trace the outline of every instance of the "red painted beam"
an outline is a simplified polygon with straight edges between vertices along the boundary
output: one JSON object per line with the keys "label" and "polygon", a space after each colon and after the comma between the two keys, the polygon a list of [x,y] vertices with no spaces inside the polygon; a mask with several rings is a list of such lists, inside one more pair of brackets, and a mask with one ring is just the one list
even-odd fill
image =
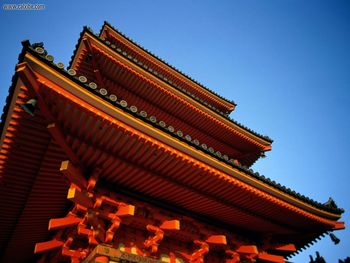
{"label": "red painted beam", "polygon": [[84,43],[87,50],[92,56],[92,61],[91,61],[94,74],[97,80],[99,86],[101,87],[105,87],[101,74],[99,70],[99,68],[100,68],[96,59],[95,60],[95,55],[92,47],[91,46],[90,42],[89,42],[88,38],[84,37],[83,40]]}
{"label": "red painted beam", "polygon": [[86,188],[88,184],[82,173],[80,169],[74,166],[70,161],[66,160],[61,163],[60,172],[61,172],[68,178],[70,182],[75,184],[81,188],[84,189]]}
{"label": "red painted beam", "polygon": [[333,230],[338,230],[345,229],[345,223],[343,222],[336,222],[335,227],[334,225]]}
{"label": "red painted beam", "polygon": [[118,216],[133,216],[135,211],[135,206],[131,205],[123,205],[119,207],[118,210],[115,215]]}
{"label": "red painted beam", "polygon": [[160,226],[161,229],[164,230],[180,230],[180,221],[178,220],[167,220],[169,221],[164,221]]}
{"label": "red painted beam", "polygon": [[79,224],[82,220],[83,219],[73,216],[67,216],[69,217],[51,219],[50,218],[48,230],[52,230],[69,227],[72,226]]}
{"label": "red painted beam", "polygon": [[34,253],[39,253],[54,249],[58,248],[63,246],[64,242],[57,240],[54,239],[46,242],[44,242],[36,243],[34,251]]}
{"label": "red painted beam", "polygon": [[60,128],[56,123],[50,123],[47,127],[50,133],[53,138],[60,146],[67,155],[69,158],[75,165],[79,165],[80,163],[79,159],[70,147],[66,141],[65,137],[64,137],[63,133]]}
{"label": "red painted beam", "polygon": [[83,206],[87,208],[91,208],[93,205],[93,203],[91,199],[84,193],[79,191],[77,188],[71,187],[68,192],[67,199],[75,203]]}
{"label": "red painted beam", "polygon": [[206,242],[212,244],[219,244],[226,245],[227,243],[226,236],[224,235],[212,235],[207,238]]}
{"label": "red painted beam", "polygon": [[277,251],[292,252],[298,251],[297,250],[294,244],[286,244],[282,245],[277,245],[273,248],[272,249]]}
{"label": "red painted beam", "polygon": [[[62,255],[67,256],[72,258],[72,263],[74,259],[78,260],[76,259],[84,258],[86,256],[85,252],[83,252],[76,250],[72,250],[68,248],[64,247],[62,250]],[[78,262],[82,262],[80,261],[75,261]]]}
{"label": "red painted beam", "polygon": [[257,255],[258,254],[258,250],[256,246],[252,245],[243,245],[245,246],[240,246],[236,251],[237,253],[244,254],[253,254]]}

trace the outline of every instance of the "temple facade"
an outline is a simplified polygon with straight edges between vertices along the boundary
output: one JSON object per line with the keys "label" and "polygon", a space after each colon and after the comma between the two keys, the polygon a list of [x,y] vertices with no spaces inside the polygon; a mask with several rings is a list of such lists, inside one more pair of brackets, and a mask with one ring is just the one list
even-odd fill
{"label": "temple facade", "polygon": [[283,262],[326,234],[336,241],[333,231],[343,229],[344,223],[339,221],[343,212],[331,198],[325,204],[314,201],[253,171],[250,166],[271,149],[272,141],[228,117],[237,105],[212,91],[148,51],[105,22],[99,34],[95,34],[87,27],[82,31],[71,60],[67,68],[48,53],[43,44],[24,41],[1,120],[0,159],[0,194],[2,201],[0,207],[0,262],[101,262],[193,263]]}

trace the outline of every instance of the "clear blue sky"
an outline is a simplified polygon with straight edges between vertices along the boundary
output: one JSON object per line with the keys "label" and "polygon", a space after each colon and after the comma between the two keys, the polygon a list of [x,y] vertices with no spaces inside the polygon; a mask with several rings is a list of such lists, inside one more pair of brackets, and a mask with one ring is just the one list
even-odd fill
{"label": "clear blue sky", "polygon": [[[350,1],[294,0],[242,0],[220,1],[216,0],[138,1],[132,0],[100,1],[88,4],[84,1],[69,1],[30,0],[25,3],[46,4],[44,11],[8,11],[0,10],[0,80],[0,100],[2,108],[21,46],[19,41],[26,39],[36,42],[44,41],[46,49],[54,56],[56,61],[62,61],[67,65],[83,26],[88,25],[97,33],[105,19],[137,42],[223,96],[233,100],[239,105],[231,116],[247,126],[274,139],[273,148],[266,158],[258,161],[253,168],[271,178],[318,201],[325,202],[331,195],[338,205],[346,210],[343,219],[350,225],[349,170],[350,150]],[[327,236],[316,245],[291,260],[294,262],[308,262],[308,255],[320,250],[328,262],[335,262],[350,255],[350,229],[335,233],[342,240],[336,247]],[[2,0],[1,3],[24,3],[16,0]]]}

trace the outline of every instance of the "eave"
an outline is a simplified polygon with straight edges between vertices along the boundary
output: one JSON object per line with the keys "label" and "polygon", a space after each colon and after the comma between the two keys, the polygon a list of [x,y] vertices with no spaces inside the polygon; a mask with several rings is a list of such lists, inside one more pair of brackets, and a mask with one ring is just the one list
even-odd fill
{"label": "eave", "polygon": [[[240,143],[245,144],[243,145],[237,146],[239,151],[241,146],[245,148],[240,155],[242,159],[242,163],[247,166],[251,165],[260,157],[262,152],[271,150],[272,140],[258,134],[240,124],[221,115],[200,103],[193,98],[182,92],[157,77],[142,67],[138,65],[130,58],[117,50],[110,47],[100,39],[87,30],[83,31],[78,45],[77,46],[74,58],[71,67],[77,70],[80,66],[81,62],[80,60],[84,53],[86,48],[83,40],[91,43],[90,45],[95,47],[104,52],[110,59],[114,60],[137,73],[148,81],[153,83],[165,92],[174,95],[186,104],[189,109],[187,110],[192,110],[199,116],[203,116],[204,123],[210,123],[214,121],[219,128],[227,134],[232,134],[231,140],[236,137],[240,139]],[[227,139],[228,146],[232,144],[231,148],[234,148],[234,143]],[[214,149],[221,151],[222,154],[228,154],[218,149]],[[236,158],[241,161],[239,157]],[[209,121],[205,121],[206,118]],[[248,148],[252,148],[249,151]]]}
{"label": "eave", "polygon": [[[124,144],[133,143],[132,153],[122,148],[125,156],[135,155],[143,156],[138,150],[145,146],[145,153],[149,151],[163,157],[156,165],[160,169],[164,160],[171,164],[174,159],[173,167],[179,166],[184,173],[171,171],[175,181],[163,177],[166,171],[160,170],[161,173],[137,175],[137,166],[127,165],[127,172],[118,166],[127,163],[122,161],[110,167],[116,159],[109,159],[103,179],[112,185],[141,191],[151,199],[176,203],[178,207],[187,208],[197,215],[210,218],[245,229],[250,228],[254,231],[260,229],[283,237],[294,236],[296,244],[301,235],[306,232],[311,232],[310,238],[325,232],[345,227],[338,220],[342,212],[338,209],[330,209],[315,202],[294,195],[285,189],[279,189],[276,184],[269,184],[249,171],[235,164],[225,162],[168,133],[161,127],[150,122],[118,104],[113,104],[106,98],[63,70],[53,63],[35,53],[31,47],[26,45],[19,62],[27,62],[16,67],[18,72],[35,72],[35,80],[40,86],[40,93],[48,97],[48,104],[52,108],[52,101],[69,106],[57,115],[59,123],[66,132],[65,141],[82,160],[91,166],[99,164],[101,152],[106,159],[106,148],[111,147],[109,140],[102,134],[111,136],[114,129],[123,135]],[[58,145],[49,136],[46,126],[48,121],[39,108],[34,119],[22,111],[19,106],[34,95],[30,82],[24,82],[17,75],[10,90],[9,99],[5,107],[1,135],[1,186],[12,187],[13,197],[6,191],[2,191],[11,209],[16,209],[12,219],[6,220],[13,225],[2,224],[5,239],[12,232],[12,239],[8,240],[12,255],[16,255],[15,248],[19,245],[32,253],[31,242],[36,239],[45,237],[47,223],[41,223],[49,218],[62,216],[66,206],[65,199],[66,187],[58,170],[60,161],[70,157],[62,153],[62,145]],[[85,118],[89,118],[92,126],[98,134],[81,142],[82,135],[93,136],[93,132],[86,127],[80,130],[79,123],[73,120],[79,116],[81,124]],[[44,160],[35,165],[31,164],[34,159],[33,154]],[[308,242],[309,238],[301,238],[300,245]],[[14,171],[14,176],[10,177],[8,171]],[[36,154],[40,148],[44,155]],[[41,138],[34,138],[38,131]],[[15,147],[19,142],[24,148]],[[136,177],[129,181],[131,173]],[[44,171],[35,174],[35,169]],[[40,163],[48,166],[40,168]],[[41,139],[47,140],[45,145]],[[23,187],[31,190],[23,191]],[[76,132],[84,133],[77,136]]]}
{"label": "eave", "polygon": [[[132,115],[116,107],[99,97],[62,75],[57,73],[53,68],[47,65],[28,53],[26,57],[30,66],[38,73],[47,77],[56,83],[58,82],[60,87],[64,89],[80,100],[86,100],[86,107],[93,105],[95,110],[100,110],[102,114],[108,114],[104,117],[112,123],[117,120],[132,128],[134,133],[142,137],[146,134],[166,147],[170,147],[176,151],[185,160],[192,162],[196,166],[204,167],[208,170],[215,173],[226,181],[239,184],[241,183],[269,195],[273,198],[277,198],[276,202],[285,202],[291,205],[296,209],[306,210],[303,212],[311,213],[317,216],[332,220],[336,220],[340,218],[340,214],[333,213],[325,211],[287,194],[256,179],[245,173],[233,165],[226,164],[202,152],[178,139],[168,135],[152,125],[136,118]],[[74,86],[73,90],[70,86]]]}
{"label": "eave", "polygon": [[142,47],[134,41],[129,38],[120,32],[112,26],[107,22],[105,22],[100,32],[99,37],[103,39],[120,42],[120,43],[124,45],[127,50],[124,50],[128,53],[132,53],[139,58],[144,61],[144,63],[148,64],[157,71],[159,71],[166,75],[170,78],[172,78],[182,86],[187,89],[189,89],[189,92],[194,94],[208,103],[214,105],[218,109],[226,113],[230,113],[235,109],[236,105],[233,101],[228,100],[209,89],[169,64]]}

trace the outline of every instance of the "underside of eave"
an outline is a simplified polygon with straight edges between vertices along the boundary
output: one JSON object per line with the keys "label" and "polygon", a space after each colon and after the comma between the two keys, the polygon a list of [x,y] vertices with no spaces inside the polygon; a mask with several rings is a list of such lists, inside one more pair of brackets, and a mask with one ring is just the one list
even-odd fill
{"label": "underside of eave", "polygon": [[[33,255],[34,244],[44,238],[48,237],[47,224],[49,218],[63,215],[67,204],[65,196],[67,186],[58,171],[59,165],[59,160],[65,158],[58,145],[52,141],[46,129],[46,121],[38,112],[35,120],[18,108],[18,103],[24,103],[28,99],[23,92],[18,94],[16,90],[20,89],[20,83],[16,81],[11,92],[12,102],[16,101],[17,106],[8,110],[6,118],[7,123],[6,130],[2,131],[3,138],[0,155],[1,159],[1,166],[0,175],[2,179],[0,195],[1,200],[7,200],[0,203],[0,230],[1,234],[0,243],[0,262],[27,262]],[[21,253],[18,253],[18,248],[21,248]]]}
{"label": "underside of eave", "polygon": [[[26,197],[27,201],[26,205],[21,205],[19,211],[23,210],[22,214],[27,216],[26,217],[20,216],[17,221],[18,223],[12,230],[13,233],[8,240],[8,247],[11,249],[6,249],[4,256],[5,260],[10,255],[14,255],[15,251],[14,249],[20,245],[24,247],[24,244],[16,243],[21,241],[29,243],[29,239],[34,238],[31,242],[42,241],[36,239],[44,237],[44,227],[46,229],[48,217],[46,213],[54,213],[49,215],[52,217],[58,217],[64,215],[65,199],[65,194],[66,186],[64,182],[62,182],[62,177],[57,173],[59,161],[66,158],[60,151],[57,145],[53,145],[49,150],[44,150],[52,153],[52,156],[47,156],[49,161],[45,161],[41,162],[51,166],[50,176],[56,175],[58,181],[52,182],[52,186],[48,187],[48,182],[44,181],[49,178],[46,173],[38,173],[36,176],[36,181],[35,186],[28,197]],[[57,208],[56,213],[49,209],[45,209],[41,210],[45,205],[48,199],[47,198],[43,199],[43,196],[49,196],[55,199],[54,191],[57,187],[61,188],[57,193],[59,194],[58,198],[60,205],[55,204],[55,200],[53,199],[49,205]],[[17,107],[16,114],[19,115],[19,120],[25,120],[24,124],[32,128],[31,123],[37,123],[23,111],[19,111],[19,107]],[[38,235],[34,236],[26,231],[32,231],[26,228],[29,222],[42,222],[40,228],[41,230],[34,231]],[[11,153],[18,158],[24,158],[22,151],[29,154],[33,150],[33,145],[28,144],[28,150],[24,149],[16,149],[17,152]],[[40,120],[40,129],[47,133],[46,128],[46,124],[44,120]],[[37,206],[41,207],[38,212],[34,213],[32,209]],[[22,97],[19,103],[23,103],[30,97]],[[16,162],[24,164],[26,159],[18,159]],[[12,112],[8,112],[8,117],[5,119],[15,116]],[[27,246],[26,251],[32,253],[32,247]],[[43,119],[40,115],[40,110],[37,114],[38,119]],[[33,204],[29,203],[32,197],[38,199],[34,199]],[[29,128],[18,128],[18,130],[24,131]],[[51,167],[52,158],[55,160],[55,164]],[[41,221],[43,217],[47,218],[45,222]],[[23,255],[17,254],[18,258],[22,257]],[[35,188],[39,191],[35,195]],[[20,238],[22,235],[28,238]],[[44,202],[44,206],[39,203]],[[26,133],[20,133],[24,136]],[[9,147],[15,149],[17,147]],[[22,167],[18,167],[18,169],[22,169]],[[44,188],[46,192],[42,192]],[[43,178],[39,180],[40,176]],[[40,170],[45,169],[39,168]]]}

